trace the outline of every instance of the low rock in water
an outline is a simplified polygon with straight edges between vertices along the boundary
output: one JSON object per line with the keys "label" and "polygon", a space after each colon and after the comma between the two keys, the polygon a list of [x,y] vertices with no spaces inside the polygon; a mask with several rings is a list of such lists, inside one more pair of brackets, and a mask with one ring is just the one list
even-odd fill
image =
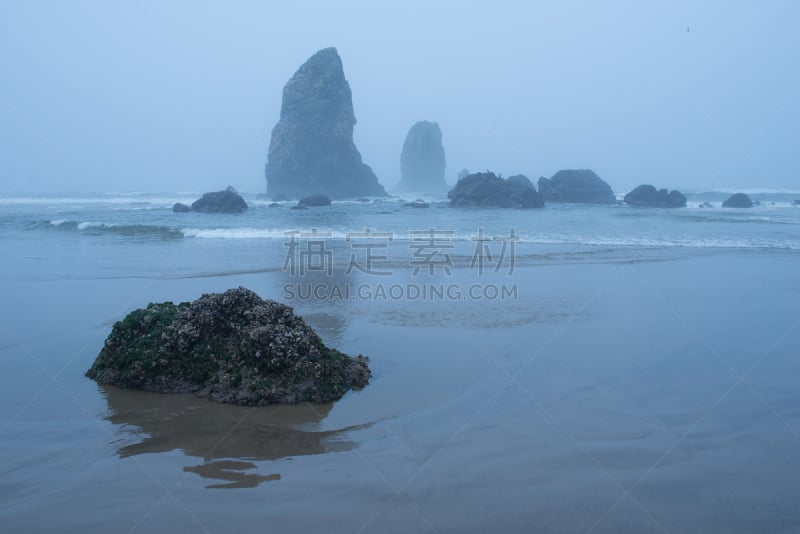
{"label": "low rock in water", "polygon": [[368,383],[370,373],[365,356],[351,357],[326,346],[315,332],[290,307],[274,301],[261,299],[256,293],[241,287],[218,294],[206,294],[194,302],[149,304],[147,308],[135,310],[115,324],[100,353],[86,375],[104,384],[164,393],[196,393],[216,401],[242,405],[308,402],[329,402],[339,399],[350,389],[360,389]]}

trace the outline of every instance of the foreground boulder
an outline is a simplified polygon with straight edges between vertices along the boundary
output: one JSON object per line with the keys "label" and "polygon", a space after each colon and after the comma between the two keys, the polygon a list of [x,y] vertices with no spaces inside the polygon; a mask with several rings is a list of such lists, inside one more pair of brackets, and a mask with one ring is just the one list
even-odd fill
{"label": "foreground boulder", "polygon": [[488,171],[469,175],[461,179],[448,194],[451,207],[491,207],[514,208],[539,208],[544,207],[544,202],[530,183],[526,184],[518,179],[506,180]]}
{"label": "foreground boulder", "polygon": [[230,186],[222,191],[206,193],[199,199],[192,204],[191,209],[193,211],[212,213],[240,213],[245,212],[248,208],[246,201],[240,196],[232,186]]}
{"label": "foreground boulder", "polygon": [[115,324],[100,353],[86,375],[104,384],[164,393],[196,393],[216,401],[242,405],[263,405],[276,403],[329,402],[339,398],[350,389],[365,387],[370,375],[366,357],[353,358],[326,346],[315,332],[288,306],[261,298],[255,293],[242,287],[219,294],[205,294],[194,302],[149,304],[147,308],[134,311]]}
{"label": "foreground boulder", "polygon": [[610,186],[591,170],[560,170],[550,179],[542,177],[538,180],[539,193],[546,202],[583,203],[596,204],[612,204],[618,202]]}
{"label": "foreground boulder", "polygon": [[310,195],[299,200],[297,207],[312,207],[331,206],[331,200],[327,196],[321,195]]}
{"label": "foreground boulder", "polygon": [[741,193],[736,193],[732,195],[722,203],[722,207],[727,208],[750,208],[754,206],[754,204],[747,194]]}
{"label": "foreground boulder", "polygon": [[356,123],[350,86],[345,78],[341,60],[335,48],[327,48],[317,52],[302,65],[284,87],[280,118],[272,132],[265,171],[268,195],[275,200],[282,198],[299,198],[321,192],[335,199],[387,195],[369,166],[365,165],[353,141],[353,130]]}
{"label": "foreground boulder", "polygon": [[676,190],[670,191],[663,189],[657,190],[653,185],[641,185],[625,195],[624,202],[632,206],[641,207],[672,208],[685,207],[687,202],[686,196]]}
{"label": "foreground boulder", "polygon": [[444,148],[442,142],[442,132],[437,122],[420,121],[414,124],[409,131],[404,142],[401,154],[401,180],[397,188],[400,191],[429,192],[444,192],[447,188],[445,180],[445,171],[446,165]]}

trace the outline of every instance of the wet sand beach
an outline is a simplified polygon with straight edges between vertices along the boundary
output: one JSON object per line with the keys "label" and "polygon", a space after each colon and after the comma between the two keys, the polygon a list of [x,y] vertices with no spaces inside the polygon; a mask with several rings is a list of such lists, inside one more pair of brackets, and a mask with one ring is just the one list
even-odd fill
{"label": "wet sand beach", "polygon": [[[216,404],[190,395],[158,395],[99,386],[84,376],[115,320],[150,301],[195,299],[200,293],[243,285],[268,298],[282,299],[286,284],[296,281],[280,270],[283,255],[281,242],[187,240],[142,257],[140,248],[101,240],[21,244],[18,262],[3,265],[1,287],[7,298],[0,321],[0,374],[2,378],[0,516],[8,531],[221,531],[342,532],[716,532],[793,531],[800,528],[797,506],[800,432],[800,395],[797,390],[800,305],[796,253],[791,251],[691,250],[521,247],[513,276],[490,280],[518,285],[517,298],[506,301],[300,300],[289,302],[329,344],[349,353],[370,355],[373,379],[363,391],[351,392],[336,404],[249,408]],[[459,244],[449,284],[487,283],[466,265],[468,250]],[[399,262],[409,250],[398,245],[389,254]],[[411,277],[407,272],[391,279],[401,285]],[[375,288],[375,279],[356,278]]]}

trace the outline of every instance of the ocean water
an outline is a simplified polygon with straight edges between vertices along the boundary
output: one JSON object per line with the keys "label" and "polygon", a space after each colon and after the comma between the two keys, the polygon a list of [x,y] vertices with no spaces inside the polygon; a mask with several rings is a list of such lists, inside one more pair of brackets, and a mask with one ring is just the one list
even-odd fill
{"label": "ocean water", "polygon": [[[551,205],[541,210],[451,209],[442,198],[428,198],[430,209],[402,207],[409,198],[335,203],[330,207],[295,210],[246,194],[251,209],[242,215],[174,214],[171,205],[198,197],[192,193],[0,198],[0,290],[0,517],[4,530],[81,532],[202,531],[352,532],[538,531],[543,532],[799,532],[800,406],[800,208],[792,205],[796,192],[751,192],[761,205],[746,211],[720,208],[726,192],[692,193],[687,209],[655,210],[615,206]],[[369,386],[333,404],[251,408],[220,405],[187,395],[157,395],[100,386],[83,376],[116,320],[151,301],[183,301],[241,285],[294,306],[328,343],[348,353],[369,355],[374,376]]]}

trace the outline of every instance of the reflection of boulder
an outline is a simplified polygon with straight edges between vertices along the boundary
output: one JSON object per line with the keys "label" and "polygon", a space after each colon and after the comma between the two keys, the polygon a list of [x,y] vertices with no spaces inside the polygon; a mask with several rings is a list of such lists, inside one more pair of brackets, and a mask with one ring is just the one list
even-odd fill
{"label": "reflection of boulder", "polygon": [[640,207],[670,208],[685,207],[687,200],[685,196],[677,190],[669,191],[666,189],[657,190],[654,186],[645,184],[637,187],[633,190],[625,195],[624,200],[625,203],[633,206]]}
{"label": "reflection of boulder", "polygon": [[352,449],[355,445],[345,437],[346,432],[364,428],[359,426],[329,431],[320,431],[316,428],[331,410],[332,404],[273,405],[255,409],[211,402],[192,395],[165,394],[161,395],[109,386],[100,386],[110,407],[109,421],[130,432],[129,437],[137,440],[125,439],[117,452],[123,457],[180,450],[188,456],[202,459],[203,463],[183,468],[204,477],[231,482],[227,484],[208,487],[252,487],[264,481],[277,479],[280,475],[245,472],[259,467],[251,462],[274,460],[287,457],[319,454]]}
{"label": "reflection of boulder", "polygon": [[618,202],[610,186],[591,170],[560,170],[550,179],[542,177],[538,180],[539,192],[546,202],[585,203],[596,204],[612,204]]}
{"label": "reflection of boulder", "polygon": [[367,384],[370,374],[364,357],[353,358],[326,346],[315,332],[289,307],[274,301],[264,299],[242,287],[217,294],[205,294],[193,302],[176,305],[170,302],[151,304],[145,309],[135,310],[116,323],[87,375],[101,383],[163,393],[181,393],[196,392],[216,401],[245,405],[259,405],[307,401],[328,402],[338,399],[352,388],[359,389]]}
{"label": "reflection of boulder", "polygon": [[504,179],[492,173],[488,172],[473,174],[461,179],[448,194],[451,207],[490,207],[513,208],[540,208],[544,206],[544,202],[534,189],[517,178],[513,181]]}
{"label": "reflection of boulder", "polygon": [[754,206],[754,204],[747,194],[741,193],[736,193],[732,195],[722,203],[722,207],[729,208],[750,208]]}
{"label": "reflection of boulder", "polygon": [[205,487],[209,489],[221,489],[252,488],[256,487],[262,482],[280,480],[282,475],[278,474],[262,475],[252,473],[244,473],[244,471],[257,468],[256,464],[249,462],[225,460],[207,462],[194,466],[184,466],[184,472],[191,472],[199,475],[204,478],[229,481],[227,484],[213,484]]}

